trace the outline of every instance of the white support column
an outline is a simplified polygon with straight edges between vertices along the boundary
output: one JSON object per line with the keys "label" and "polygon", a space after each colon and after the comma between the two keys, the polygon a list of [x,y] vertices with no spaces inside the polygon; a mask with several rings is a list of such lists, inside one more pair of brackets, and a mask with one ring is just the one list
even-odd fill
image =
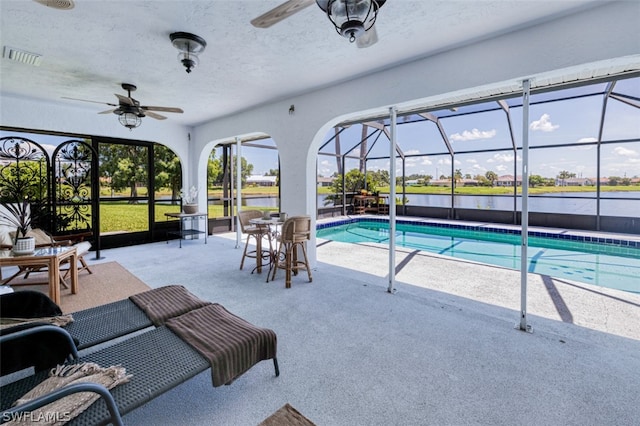
{"label": "white support column", "polygon": [[[528,250],[528,179],[529,135],[529,114],[530,80],[523,80],[523,114],[522,125],[523,129],[522,140],[522,198],[521,225],[521,303],[520,322],[515,326],[522,331],[532,332],[532,328],[527,323],[527,289],[528,267],[528,258],[527,254]],[[517,175],[516,177],[516,188],[517,186]],[[517,157],[513,161],[517,161]]]}
{"label": "white support column", "polygon": [[[240,224],[239,213],[241,209],[242,202],[241,191],[242,185],[241,152],[241,139],[236,136],[236,213],[236,248],[241,247],[241,243],[242,233]],[[231,214],[233,215],[233,202],[232,205],[232,210]],[[233,192],[231,192],[231,197],[233,200]],[[232,161],[232,157],[230,160]]]}
{"label": "white support column", "polygon": [[389,209],[389,274],[388,293],[395,293],[395,240],[396,218],[396,142],[396,129],[397,111],[396,107],[389,107],[390,117],[390,174]]}

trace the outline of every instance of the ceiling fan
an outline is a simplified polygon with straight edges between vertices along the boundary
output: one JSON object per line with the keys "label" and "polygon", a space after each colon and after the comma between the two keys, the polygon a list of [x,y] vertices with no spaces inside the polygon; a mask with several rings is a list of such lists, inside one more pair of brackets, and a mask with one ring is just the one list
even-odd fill
{"label": "ceiling fan", "polygon": [[[365,48],[375,44],[378,40],[376,29],[374,25],[379,8],[385,4],[386,0],[315,0],[316,4],[325,12],[339,34],[356,43],[359,48]],[[252,25],[258,28],[267,28],[283,20],[314,3],[314,0],[288,0],[283,3],[251,21]]]}
{"label": "ceiling fan", "polygon": [[115,108],[100,112],[98,114],[104,114],[113,113],[119,116],[120,123],[131,130],[132,129],[139,126],[141,122],[141,118],[147,116],[159,120],[164,120],[168,118],[153,111],[177,113],[181,113],[185,112],[180,108],[155,106],[148,106],[140,105],[139,101],[131,97],[131,92],[137,89],[135,85],[122,82],[121,87],[128,92],[126,96],[115,94],[118,99],[118,104],[66,97],[62,97],[65,99],[104,104]]}

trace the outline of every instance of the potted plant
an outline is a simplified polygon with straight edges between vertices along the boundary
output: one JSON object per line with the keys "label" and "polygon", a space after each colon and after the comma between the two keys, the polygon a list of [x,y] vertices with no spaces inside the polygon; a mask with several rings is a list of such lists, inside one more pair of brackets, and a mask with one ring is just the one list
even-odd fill
{"label": "potted plant", "polygon": [[188,192],[181,188],[180,194],[182,199],[182,209],[184,213],[190,214],[197,213],[198,209],[197,200],[198,189],[193,185]]}
{"label": "potted plant", "polygon": [[35,238],[27,235],[31,227],[31,218],[29,201],[25,199],[24,201],[15,203],[2,203],[3,208],[0,212],[0,223],[11,226],[16,227],[15,237],[13,243],[13,252],[18,255],[27,254],[32,254],[35,250]]}

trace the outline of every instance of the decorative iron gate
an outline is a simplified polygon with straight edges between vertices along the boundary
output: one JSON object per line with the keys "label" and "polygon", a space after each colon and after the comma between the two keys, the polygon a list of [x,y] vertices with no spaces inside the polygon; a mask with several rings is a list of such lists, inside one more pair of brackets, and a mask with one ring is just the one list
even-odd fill
{"label": "decorative iron gate", "polygon": [[0,137],[0,198],[4,203],[27,199],[30,204],[35,226],[40,227],[55,235],[65,235],[83,233],[91,234],[97,258],[99,256],[99,207],[98,156],[96,150],[87,142],[80,140],[71,140],[64,142],[55,148],[50,159],[45,147],[31,140],[20,137]]}
{"label": "decorative iron gate", "polygon": [[20,137],[2,137],[0,141],[0,201],[13,203],[27,199],[30,205],[33,224],[48,230],[52,229],[51,225],[50,194],[49,186],[50,178],[50,160],[44,147],[34,141]]}

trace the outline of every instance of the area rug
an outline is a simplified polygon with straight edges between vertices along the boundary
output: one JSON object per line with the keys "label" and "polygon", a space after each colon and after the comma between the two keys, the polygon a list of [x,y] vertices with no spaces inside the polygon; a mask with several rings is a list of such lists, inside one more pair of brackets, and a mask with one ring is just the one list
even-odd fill
{"label": "area rug", "polygon": [[288,403],[274,413],[258,425],[261,426],[316,426],[313,422],[308,419]]}
{"label": "area rug", "polygon": [[[61,288],[61,300],[60,307],[65,314],[116,301],[150,289],[147,285],[127,270],[117,262],[108,262],[91,265],[92,275],[85,271],[81,271],[78,276],[78,294],[71,294],[71,289]],[[21,284],[13,286],[14,291],[31,290],[40,291],[48,295],[48,284],[39,284],[48,279],[45,273],[32,274],[25,281],[21,276],[15,279],[11,284]]]}

